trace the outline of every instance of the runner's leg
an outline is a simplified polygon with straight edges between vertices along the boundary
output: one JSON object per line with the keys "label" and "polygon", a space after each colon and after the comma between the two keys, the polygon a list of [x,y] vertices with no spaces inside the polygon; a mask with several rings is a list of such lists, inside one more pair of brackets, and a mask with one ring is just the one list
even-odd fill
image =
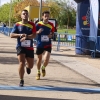
{"label": "runner's leg", "polygon": [[37,69],[40,70],[41,66],[42,58],[42,54],[38,55],[37,56]]}
{"label": "runner's leg", "polygon": [[30,74],[31,72],[32,67],[33,69],[34,61],[34,50],[30,50],[26,49],[25,52],[26,50],[26,68],[27,74]]}
{"label": "runner's leg", "polygon": [[37,70],[38,70],[36,78],[38,81],[40,78],[40,71],[42,59],[42,55],[44,51],[44,49],[42,48],[37,48],[36,52],[37,56]]}
{"label": "runner's leg", "polygon": [[18,54],[19,66],[19,75],[21,80],[23,80],[25,71],[24,69],[25,63],[25,54],[20,54],[19,56]]}
{"label": "runner's leg", "polygon": [[44,59],[43,66],[46,67],[47,66],[49,62],[50,56],[51,53],[47,51],[46,51],[44,55]]}
{"label": "runner's leg", "polygon": [[31,72],[32,67],[33,69],[34,62],[34,58],[26,57],[27,67],[26,65],[27,74],[30,74]]}
{"label": "runner's leg", "polygon": [[42,76],[44,77],[46,74],[46,72],[45,68],[48,64],[49,63],[50,55],[51,53],[47,51],[46,51],[44,55],[44,60],[42,68]]}
{"label": "runner's leg", "polygon": [[28,68],[32,69],[34,64],[34,58],[26,57],[27,64]]}
{"label": "runner's leg", "polygon": [[42,68],[43,69],[48,65],[51,53],[52,48],[51,47],[49,48],[45,48],[44,60]]}
{"label": "runner's leg", "polygon": [[24,77],[25,69],[24,71],[25,61],[25,49],[22,47],[18,47],[17,49],[17,53],[19,64],[19,72],[20,82],[19,86],[23,86],[24,84]]}
{"label": "runner's leg", "polygon": [[37,56],[37,69],[40,70],[41,66],[42,59],[42,55],[44,51],[44,49],[42,48],[37,48],[36,52]]}
{"label": "runner's leg", "polygon": [[37,71],[38,69],[36,79],[39,80],[40,78],[41,73],[40,72],[41,65],[42,59],[42,54],[38,55],[37,56]]}

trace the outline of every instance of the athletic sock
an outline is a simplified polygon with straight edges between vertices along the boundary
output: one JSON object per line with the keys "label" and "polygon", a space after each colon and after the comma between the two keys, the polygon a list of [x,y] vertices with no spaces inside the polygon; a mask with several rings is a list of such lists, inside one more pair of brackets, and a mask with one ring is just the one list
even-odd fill
{"label": "athletic sock", "polygon": [[21,79],[19,80],[23,80],[25,79]]}
{"label": "athletic sock", "polygon": [[43,71],[45,68],[45,66],[42,66]]}
{"label": "athletic sock", "polygon": [[39,69],[37,73],[40,73],[40,71]]}

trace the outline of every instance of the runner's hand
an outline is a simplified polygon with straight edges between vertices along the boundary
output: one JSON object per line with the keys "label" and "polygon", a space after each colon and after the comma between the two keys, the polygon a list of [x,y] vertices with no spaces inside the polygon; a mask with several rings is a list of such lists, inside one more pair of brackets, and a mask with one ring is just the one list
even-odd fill
{"label": "runner's hand", "polygon": [[20,42],[22,42],[26,40],[26,37],[24,37],[20,39]]}
{"label": "runner's hand", "polygon": [[51,33],[47,36],[50,38],[52,38],[53,34],[52,36],[52,32],[49,32]]}
{"label": "runner's hand", "polygon": [[37,32],[37,34],[40,34],[43,30],[41,27]]}
{"label": "runner's hand", "polygon": [[26,34],[20,34],[20,38],[25,37],[26,37]]}

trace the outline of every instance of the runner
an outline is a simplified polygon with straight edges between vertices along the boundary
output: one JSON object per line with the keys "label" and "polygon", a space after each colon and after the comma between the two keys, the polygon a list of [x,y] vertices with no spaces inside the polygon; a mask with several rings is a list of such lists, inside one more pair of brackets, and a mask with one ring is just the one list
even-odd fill
{"label": "runner", "polygon": [[21,14],[22,21],[16,23],[14,26],[10,35],[11,38],[17,38],[17,45],[16,50],[17,48],[17,54],[19,62],[19,70],[20,82],[19,86],[24,86],[24,74],[25,70],[24,72],[25,60],[27,63],[26,69],[28,75],[29,73],[30,75],[31,71],[32,67],[33,69],[34,61],[34,53],[33,42],[33,38],[37,37],[36,36],[36,28],[34,23],[28,21],[28,12],[27,10],[23,10]]}
{"label": "runner", "polygon": [[[42,69],[42,75],[43,77],[47,74],[46,73],[45,67],[48,65],[49,61],[52,48],[51,41],[52,35],[53,37],[54,28],[53,24],[48,21],[50,16],[50,12],[48,11],[44,11],[42,14],[43,21],[41,21],[36,24],[36,28],[37,32],[36,31],[37,37],[37,48],[36,52],[37,56],[37,71],[38,69],[36,79],[39,80],[40,78],[41,73],[40,72],[40,67]],[[44,56],[44,61],[42,67],[42,68],[41,67],[42,57],[43,53],[45,57]]]}

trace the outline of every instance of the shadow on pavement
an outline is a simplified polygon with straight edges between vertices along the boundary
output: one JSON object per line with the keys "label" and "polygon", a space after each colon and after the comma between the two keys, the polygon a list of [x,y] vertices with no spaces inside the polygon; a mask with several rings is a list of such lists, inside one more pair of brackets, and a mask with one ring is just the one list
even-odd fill
{"label": "shadow on pavement", "polygon": [[16,51],[11,51],[13,50],[9,51],[0,51],[0,53],[7,53],[16,54]]}
{"label": "shadow on pavement", "polygon": [[4,95],[0,95],[0,100],[74,100],[72,99],[61,99],[49,98],[45,98],[33,97],[28,97],[16,96],[10,96]]}
{"label": "shadow on pavement", "polygon": [[45,80],[49,82],[59,82],[69,84],[76,85],[74,84],[78,85],[82,85],[91,86],[95,86],[100,87],[100,84],[93,84],[85,83],[79,82],[81,83],[77,82],[68,82],[60,80],[54,80],[46,79],[42,79],[40,80]]}
{"label": "shadow on pavement", "polygon": [[61,56],[74,57],[81,57],[88,58],[86,57],[91,58],[89,55],[76,55],[64,54],[58,54],[52,53],[51,55]]}
{"label": "shadow on pavement", "polygon": [[0,63],[3,64],[18,64],[18,59],[14,57],[0,57]]}

